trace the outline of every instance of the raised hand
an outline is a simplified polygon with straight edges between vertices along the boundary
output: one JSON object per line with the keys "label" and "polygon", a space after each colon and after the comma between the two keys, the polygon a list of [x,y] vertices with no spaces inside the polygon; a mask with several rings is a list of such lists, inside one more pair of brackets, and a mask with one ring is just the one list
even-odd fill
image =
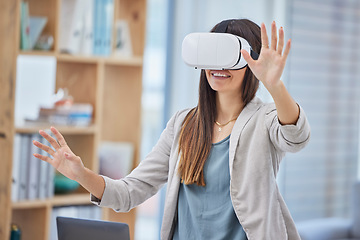
{"label": "raised hand", "polygon": [[272,22],[271,27],[271,44],[269,47],[269,41],[264,23],[261,24],[261,36],[262,46],[260,54],[258,60],[253,60],[249,54],[245,49],[241,51],[245,60],[247,61],[248,65],[254,74],[264,85],[270,93],[273,89],[278,87],[280,82],[280,78],[283,72],[288,54],[289,54],[291,43],[291,39],[288,40],[284,50],[284,31],[282,27],[279,30],[279,40],[277,34],[277,30],[275,22]]}
{"label": "raised hand", "polygon": [[80,158],[73,153],[67,144],[64,138],[56,128],[51,127],[51,131],[56,137],[57,141],[43,130],[39,131],[40,135],[44,137],[51,145],[54,149],[41,143],[37,141],[33,141],[34,145],[48,153],[53,158],[35,153],[34,156],[35,157],[49,163],[62,174],[67,177],[73,180],[77,180],[77,177],[82,170],[84,170],[84,166]]}

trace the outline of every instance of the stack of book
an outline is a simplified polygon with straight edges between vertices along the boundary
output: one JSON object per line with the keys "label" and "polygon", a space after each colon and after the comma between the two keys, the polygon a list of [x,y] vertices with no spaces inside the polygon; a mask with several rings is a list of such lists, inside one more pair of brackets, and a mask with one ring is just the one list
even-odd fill
{"label": "stack of book", "polygon": [[12,201],[14,202],[28,200],[51,198],[54,194],[54,168],[48,163],[40,160],[34,157],[32,153],[39,153],[43,155],[47,155],[47,153],[41,150],[32,144],[32,141],[35,140],[49,146],[50,145],[43,137],[38,134],[16,134],[14,140],[13,167],[12,180]]}
{"label": "stack of book", "polygon": [[33,122],[42,123],[48,123],[56,125],[77,126],[85,127],[90,125],[92,121],[92,116],[93,108],[91,104],[73,104],[69,105],[56,106],[52,108],[40,108],[38,118]]}

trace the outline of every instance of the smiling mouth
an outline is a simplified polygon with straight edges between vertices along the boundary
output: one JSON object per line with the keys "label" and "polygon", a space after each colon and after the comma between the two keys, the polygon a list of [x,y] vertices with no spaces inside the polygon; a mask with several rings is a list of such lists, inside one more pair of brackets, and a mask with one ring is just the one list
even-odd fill
{"label": "smiling mouth", "polygon": [[210,74],[214,77],[223,78],[229,78],[230,76],[226,74],[218,72],[213,72]]}

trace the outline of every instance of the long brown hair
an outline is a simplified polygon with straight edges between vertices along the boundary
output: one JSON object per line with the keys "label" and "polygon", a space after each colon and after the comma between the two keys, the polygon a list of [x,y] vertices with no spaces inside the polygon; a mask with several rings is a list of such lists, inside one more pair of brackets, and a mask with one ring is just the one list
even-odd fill
{"label": "long brown hair", "polygon": [[[195,183],[200,186],[205,186],[203,168],[210,151],[212,143],[213,126],[216,116],[216,92],[210,86],[206,78],[205,70],[201,70],[199,88],[199,98],[198,105],[189,112],[185,118],[181,129],[179,141],[179,148],[180,160],[178,169],[181,179],[184,184],[191,184]],[[252,21],[245,19],[234,19],[229,22],[226,32],[245,38],[252,47],[255,52],[259,53],[261,45],[260,27]],[[253,99],[259,86],[259,81],[247,66],[241,88],[241,94],[244,107]],[[214,32],[219,23],[210,31]]]}

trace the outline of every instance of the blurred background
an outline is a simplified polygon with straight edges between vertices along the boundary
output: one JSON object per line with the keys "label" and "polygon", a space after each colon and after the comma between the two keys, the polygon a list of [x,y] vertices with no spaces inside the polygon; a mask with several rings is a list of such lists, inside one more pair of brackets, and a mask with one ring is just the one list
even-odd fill
{"label": "blurred background", "polygon": [[[307,147],[299,153],[287,154],[280,167],[278,178],[279,187],[296,223],[314,219],[334,217],[349,219],[352,213],[351,201],[353,185],[359,178],[359,138],[360,56],[360,1],[356,0],[255,0],[251,1],[237,0],[184,0],[180,1],[162,0],[148,0],[146,43],[144,61],[142,106],[142,160],[153,147],[170,117],[179,109],[193,107],[197,104],[199,71],[186,66],[181,59],[181,43],[186,34],[197,31],[206,32],[222,20],[232,18],[247,18],[259,24],[263,21],[267,27],[275,20],[278,27],[283,26],[285,30],[285,39],[292,38],[292,47],[282,79],[293,97],[305,110],[312,129],[311,141]],[[136,239],[159,239],[162,211],[165,192],[163,190],[139,207],[136,231]],[[257,95],[264,101],[271,102],[272,98],[261,86]]]}
{"label": "blurred background", "polygon": [[[135,143],[137,160],[140,145],[140,159],[144,159],[156,143],[168,120],[179,110],[196,106],[198,98],[198,87],[200,71],[186,66],[181,57],[181,46],[183,38],[191,32],[208,32],[215,25],[224,19],[247,18],[260,25],[263,21],[269,30],[272,21],[276,21],[277,27],[284,27],[286,39],[292,39],[292,46],[282,79],[292,96],[306,112],[311,128],[311,140],[305,149],[295,154],[286,154],[277,177],[279,188],[297,225],[319,219],[339,218],[339,223],[358,217],[356,228],[360,239],[360,193],[354,195],[354,185],[360,178],[359,154],[360,42],[360,0],[181,0],[177,1],[167,0],[91,0],[93,4],[102,2],[101,8],[90,12],[88,0],[54,0],[50,1],[32,0],[16,0],[20,20],[16,24],[18,33],[21,46],[15,51],[18,56],[15,105],[23,104],[21,108],[15,107],[15,115],[38,114],[27,104],[38,101],[52,101],[55,88],[70,87],[70,93],[87,102],[78,112],[86,112],[85,116],[78,114],[78,123],[86,128],[67,127],[67,121],[63,126],[70,145],[78,147],[73,151],[83,156],[90,168],[97,171],[98,159],[96,155],[98,140],[129,141]],[[20,163],[20,158],[28,159],[30,140],[39,129],[16,128],[14,153],[19,153],[8,161],[13,164],[12,194],[11,213],[7,218],[23,226],[24,239],[47,239],[47,235],[57,233],[49,229],[56,229],[53,206],[90,204],[84,188],[67,198],[54,197],[52,184],[47,184],[50,195],[40,200],[26,199],[17,195],[25,188],[18,183],[25,179],[26,165]],[[159,240],[165,195],[165,187],[136,209],[135,240]],[[49,19],[46,26],[43,18],[33,18],[49,35],[40,42],[40,49],[24,48],[28,36],[26,9],[28,5],[34,17],[39,12]],[[62,22],[76,2],[78,13],[71,14],[84,21],[78,30],[70,23],[73,29],[83,32],[82,40],[72,34],[64,35],[75,39],[78,46],[75,50],[73,42],[59,39],[58,33],[68,30]],[[85,24],[89,11],[91,20],[101,13],[103,26]],[[261,85],[257,95],[265,102],[271,102],[272,98]],[[66,89],[62,89],[57,103],[69,100]],[[98,35],[105,48],[95,49]],[[92,38],[86,38],[85,30],[94,29]],[[28,143],[25,150],[19,151],[22,140]],[[45,114],[54,114],[51,107],[43,109]],[[115,50],[111,42],[111,35],[116,35]],[[113,220],[115,215],[112,210],[105,213]],[[133,44],[134,54],[124,51],[132,48],[126,44]],[[128,157],[128,167],[132,168],[133,157]],[[107,9],[105,3],[115,3],[115,7]],[[121,34],[134,37],[130,40],[121,38]],[[141,131],[138,126],[141,104]],[[92,206],[97,212],[99,219],[101,212],[98,207]],[[103,117],[106,121],[100,126],[96,125]],[[112,56],[112,50],[123,57]],[[11,12],[6,19],[15,19]],[[354,196],[358,198],[358,203],[354,204]],[[6,103],[1,102],[0,112]],[[106,28],[105,35],[98,34]],[[30,169],[28,175],[36,176]],[[112,24],[110,18],[116,15]],[[58,213],[65,209],[57,208]],[[32,231],[35,225],[40,227]],[[123,117],[125,111],[127,118]]]}

